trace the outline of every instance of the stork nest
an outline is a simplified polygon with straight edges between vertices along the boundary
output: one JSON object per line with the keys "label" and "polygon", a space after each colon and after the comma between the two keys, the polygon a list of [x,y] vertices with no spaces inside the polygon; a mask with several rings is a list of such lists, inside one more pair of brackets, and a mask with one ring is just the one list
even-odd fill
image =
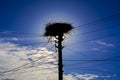
{"label": "stork nest", "polygon": [[46,26],[44,36],[57,36],[62,35],[68,33],[69,33],[69,30],[70,32],[73,28],[71,24],[67,23],[48,23]]}

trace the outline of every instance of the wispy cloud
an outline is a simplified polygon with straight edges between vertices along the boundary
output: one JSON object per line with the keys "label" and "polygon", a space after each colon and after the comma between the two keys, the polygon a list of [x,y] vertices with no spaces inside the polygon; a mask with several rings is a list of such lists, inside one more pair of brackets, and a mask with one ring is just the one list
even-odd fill
{"label": "wispy cloud", "polygon": [[84,74],[80,75],[77,75],[77,77],[85,80],[90,80],[100,77],[98,75],[92,74]]}
{"label": "wispy cloud", "polygon": [[115,45],[113,44],[112,44],[105,42],[99,40],[97,41],[96,42],[96,43],[104,46],[113,47]]}
{"label": "wispy cloud", "polygon": [[0,31],[1,34],[12,34],[12,32],[10,31]]}
{"label": "wispy cloud", "polygon": [[100,49],[98,48],[92,48],[93,51],[100,51]]}
{"label": "wispy cloud", "polygon": [[15,37],[13,37],[12,40],[15,41],[19,41],[19,39]]}
{"label": "wispy cloud", "polygon": [[108,48],[111,48],[115,46],[114,44],[105,42],[103,41],[97,40],[95,41],[90,41],[93,43],[97,44],[95,48],[95,45],[92,49],[91,47],[91,50],[96,51],[108,52]]}

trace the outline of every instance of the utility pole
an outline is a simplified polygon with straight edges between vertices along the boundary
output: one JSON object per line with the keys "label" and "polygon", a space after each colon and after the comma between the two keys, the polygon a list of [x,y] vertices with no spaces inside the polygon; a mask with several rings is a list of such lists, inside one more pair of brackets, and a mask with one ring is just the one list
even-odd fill
{"label": "utility pole", "polygon": [[59,35],[58,36],[58,54],[59,52],[58,56],[59,62],[58,64],[59,68],[58,66],[59,74],[59,80],[63,80],[63,69],[62,56],[62,48],[63,48],[62,44],[63,38],[63,34]]}
{"label": "utility pole", "polygon": [[72,24],[64,23],[48,23],[46,26],[44,36],[51,37],[51,38],[54,37],[59,41],[57,41],[58,45],[57,44],[58,52],[58,76],[59,74],[58,79],[59,80],[63,80],[63,69],[62,56],[62,50],[63,48],[62,43],[64,34],[67,34],[74,28],[70,25]]}

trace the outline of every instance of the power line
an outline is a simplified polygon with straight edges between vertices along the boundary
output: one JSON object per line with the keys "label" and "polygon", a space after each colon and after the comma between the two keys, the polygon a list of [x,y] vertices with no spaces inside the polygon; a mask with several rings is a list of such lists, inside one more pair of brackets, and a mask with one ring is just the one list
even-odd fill
{"label": "power line", "polygon": [[84,64],[88,64],[95,63],[93,60],[93,62],[87,61],[89,62],[81,62],[70,64],[64,66],[79,66]]}
{"label": "power line", "polygon": [[6,38],[7,36],[8,39],[12,37],[13,39],[13,37],[22,38],[31,38],[35,37],[38,38],[36,37],[40,38],[44,38],[44,36],[40,34],[27,33],[23,32],[25,33],[23,33],[12,31],[0,31],[0,35],[2,38]]}
{"label": "power line", "polygon": [[[0,73],[6,73],[14,71],[17,71],[25,68],[22,68],[32,63],[27,63],[25,64],[24,64],[18,67],[14,68],[13,69],[1,72]],[[40,61],[38,60],[40,59],[33,61],[34,62]],[[42,63],[45,64],[47,64],[51,62],[46,62],[48,63]],[[41,65],[42,65],[42,64],[41,64]]]}
{"label": "power line", "polygon": [[[83,68],[80,67],[77,69],[75,68],[66,67],[68,68],[66,69],[71,69],[75,71],[77,70],[78,72],[78,69],[80,70],[84,70],[91,71],[102,72],[103,74],[103,72],[107,73],[116,74],[116,73],[117,72],[108,71],[104,70],[92,69],[81,67]],[[120,75],[120,73],[117,73],[118,74]]]}
{"label": "power line", "polygon": [[[115,74],[115,73],[120,75],[120,73],[112,72],[114,71],[99,69],[101,70],[97,69],[96,68],[104,65],[94,65],[96,64],[91,65],[94,67],[94,69],[90,69],[91,67],[91,66],[87,65],[87,67],[80,67],[80,66],[76,68],[74,64],[70,64],[72,65],[66,65],[64,66],[68,69],[72,69],[74,71],[78,70],[76,71],[80,70],[84,70],[82,71],[86,70],[87,72],[91,71],[94,72],[94,71],[98,72],[102,72],[103,74],[103,72],[107,73],[111,73]],[[110,65],[114,66],[115,65],[109,64],[108,66],[108,63],[105,63],[107,70],[108,68],[107,67]],[[88,62],[84,63],[86,62],[82,63],[82,64],[86,64]],[[92,61],[91,63],[93,63]],[[103,68],[105,69],[105,67]],[[81,66],[81,63],[80,64]],[[103,64],[103,63],[102,62],[102,64]]]}
{"label": "power line", "polygon": [[97,29],[85,32],[75,35],[73,36],[81,36],[92,33],[104,30],[106,30],[114,28],[114,26],[116,27],[120,27],[119,25],[120,25],[120,24],[117,24],[109,27],[108,28],[104,27]]}
{"label": "power line", "polygon": [[[4,36],[3,35],[0,37],[5,38],[7,39],[12,38],[43,38],[43,36],[28,36],[24,35],[20,36],[17,35],[17,36],[12,35],[11,37],[11,35],[9,36],[10,35]],[[6,37],[7,37],[8,38],[6,38]]]}
{"label": "power line", "polygon": [[74,54],[78,54],[83,56],[87,56],[86,57],[91,59],[84,60],[80,60],[68,59],[64,59],[63,61],[76,62],[80,62],[78,63],[74,63],[66,66],[71,66],[76,65],[89,63],[98,62],[107,62],[116,61],[120,61],[120,57],[119,56],[113,57],[102,59],[98,59],[88,55],[81,53],[78,51],[74,50],[70,48],[68,48],[69,50],[74,52]]}
{"label": "power line", "polygon": [[[40,68],[38,69],[37,69],[29,71],[28,70],[26,71],[25,72],[26,68],[23,68],[25,69],[25,70],[19,73],[23,73],[30,72],[30,73],[36,71],[49,69],[50,70],[57,68],[58,67],[50,67],[52,68],[48,67],[50,68],[39,67],[40,65],[38,67]],[[10,73],[6,72],[8,73],[4,73],[4,74],[11,75],[14,73],[16,72],[14,72]],[[29,67],[26,69],[29,69],[33,67]],[[46,64],[48,64],[47,62]],[[20,70],[22,69],[18,69]],[[19,70],[16,70],[17,71]],[[18,73],[19,72],[17,72],[17,73]]]}
{"label": "power line", "polygon": [[[114,28],[113,26],[117,27],[115,28],[120,27],[119,25],[120,25],[120,24],[116,24],[117,25],[113,25],[107,28],[105,27],[100,28],[89,31],[78,34],[72,35],[73,36],[77,36],[78,39],[79,35],[81,37],[82,36],[86,36],[84,35],[90,34],[96,32],[103,31],[101,30],[106,30]],[[68,37],[67,39],[69,39]],[[82,41],[81,42],[82,44]],[[83,42],[84,44],[84,41]]]}
{"label": "power line", "polygon": [[8,31],[0,30],[0,33],[3,34],[14,34],[27,35],[32,35],[41,36],[42,38],[43,35],[35,33],[33,33],[21,32],[12,31]]}
{"label": "power line", "polygon": [[[76,43],[76,45],[82,44],[87,42],[94,41],[100,39],[106,38],[107,37],[111,37],[115,35],[119,35],[120,32],[115,32],[117,33],[113,33],[111,34],[105,35],[98,37],[97,37],[93,39],[81,41],[78,43]],[[75,44],[75,42],[74,45],[73,44],[68,45],[66,46],[70,46],[73,45],[71,46],[75,46]]]}
{"label": "power line", "polygon": [[119,59],[117,55],[117,58],[115,57],[108,58],[104,59],[100,59],[90,60],[92,59],[88,60],[89,59],[85,60],[74,60],[70,59],[68,60],[69,59],[64,59],[64,61],[79,61],[86,62],[90,62],[88,61],[92,62],[97,61],[95,62],[104,61],[120,61],[120,56]]}
{"label": "power line", "polygon": [[49,43],[47,42],[46,42],[42,41],[44,42],[40,42],[32,43],[24,43],[20,44],[16,43],[19,45],[38,45],[42,43],[42,44],[45,43]]}
{"label": "power line", "polygon": [[[8,73],[9,72],[21,70],[20,68],[24,67],[32,63],[27,63],[25,64],[24,64],[15,68],[13,68],[13,69],[1,72],[0,73]],[[37,60],[31,62],[36,62],[40,60],[41,59],[37,59]],[[37,54],[39,50],[37,50],[36,52]],[[45,56],[46,57],[41,57],[43,58],[47,57]],[[51,54],[50,53],[50,55],[51,55]],[[49,56],[49,55],[48,54],[48,56]]]}
{"label": "power line", "polygon": [[100,59],[96,60],[62,60],[65,61],[75,61],[88,62],[95,62],[108,61],[120,61],[120,60],[114,59],[105,59],[101,60],[103,59],[99,60]]}
{"label": "power line", "polygon": [[[7,73],[8,72],[20,70],[20,68],[21,68],[30,64],[32,63],[27,63],[25,64],[24,64],[20,66],[7,71],[0,72],[1,73]],[[36,62],[40,60],[38,59],[38,60],[33,61],[31,62]],[[38,53],[39,49],[38,49],[36,53],[34,55],[37,53]],[[47,44],[43,45],[46,46],[46,45]],[[43,58],[44,58],[44,57],[43,56]],[[49,63],[49,62],[48,61],[48,63]]]}
{"label": "power line", "polygon": [[[110,60],[98,59],[99,60],[95,59],[97,60],[65,60],[63,61],[68,61],[72,62],[70,61],[74,62],[78,62],[79,63],[75,63],[68,65],[65,66],[77,66],[75,65],[80,66],[82,64],[88,64],[95,63],[98,62],[96,63],[101,62],[103,63],[101,64],[105,63],[106,65],[106,62],[116,61],[120,61],[120,60],[116,60],[112,59],[114,60],[110,59],[112,60],[108,59]],[[89,67],[88,66],[88,68],[89,68]]]}
{"label": "power line", "polygon": [[92,59],[97,59],[93,57],[80,52],[67,47],[65,48],[67,48],[71,51],[75,53],[76,54],[80,55],[85,56]]}
{"label": "power line", "polygon": [[88,64],[86,68],[87,68],[95,66],[100,66],[98,67],[102,66],[106,66],[104,65],[108,66],[111,65],[109,66],[113,66],[115,65],[111,64],[111,61],[103,61],[100,63],[96,63],[96,65],[89,65],[88,67]]}
{"label": "power line", "polygon": [[105,20],[110,20],[108,19],[120,16],[120,13],[116,13],[118,14],[111,15],[100,19],[95,20],[85,24],[80,25],[77,27],[75,27],[75,29],[77,28],[81,28],[80,27],[89,25],[94,24],[97,22],[99,22]]}

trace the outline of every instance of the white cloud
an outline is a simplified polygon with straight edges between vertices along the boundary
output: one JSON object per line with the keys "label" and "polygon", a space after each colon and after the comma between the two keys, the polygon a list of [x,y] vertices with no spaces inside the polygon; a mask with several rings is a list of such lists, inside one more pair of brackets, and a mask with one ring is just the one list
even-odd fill
{"label": "white cloud", "polygon": [[[90,42],[98,44],[97,47],[90,48],[92,49],[90,50],[103,52],[107,52],[109,51],[105,48],[112,47],[110,48],[114,47],[114,44],[109,43],[98,40],[96,41],[90,41]],[[99,46],[98,47],[98,45],[99,45]]]}
{"label": "white cloud", "polygon": [[93,51],[100,51],[100,49],[98,48],[92,48]]}
{"label": "white cloud", "polygon": [[[109,43],[101,41],[100,40],[94,41],[96,43],[104,46],[113,47],[114,46],[114,44]],[[93,41],[92,42],[93,42]]]}
{"label": "white cloud", "polygon": [[3,37],[5,38],[0,38],[1,41],[5,41],[3,40],[8,41],[19,41],[19,39],[15,37],[8,37],[10,38]]}
{"label": "white cloud", "polygon": [[[47,50],[45,47],[40,47],[36,48],[36,49],[30,46],[19,46],[15,44],[8,42],[0,41],[0,72],[0,80],[31,80],[56,80],[58,79],[58,75],[57,60],[57,54],[55,52]],[[91,74],[78,74],[74,75],[70,74],[64,74],[64,80],[92,80],[92,79],[100,77],[99,75]]]}
{"label": "white cloud", "polygon": [[85,80],[90,80],[100,77],[98,75],[92,74],[83,74],[81,75],[77,75],[77,77],[82,79]]}
{"label": "white cloud", "polygon": [[3,34],[11,34],[13,32],[9,31],[1,31],[0,33]]}
{"label": "white cloud", "polygon": [[14,37],[11,39],[14,41],[19,41],[18,38]]}

